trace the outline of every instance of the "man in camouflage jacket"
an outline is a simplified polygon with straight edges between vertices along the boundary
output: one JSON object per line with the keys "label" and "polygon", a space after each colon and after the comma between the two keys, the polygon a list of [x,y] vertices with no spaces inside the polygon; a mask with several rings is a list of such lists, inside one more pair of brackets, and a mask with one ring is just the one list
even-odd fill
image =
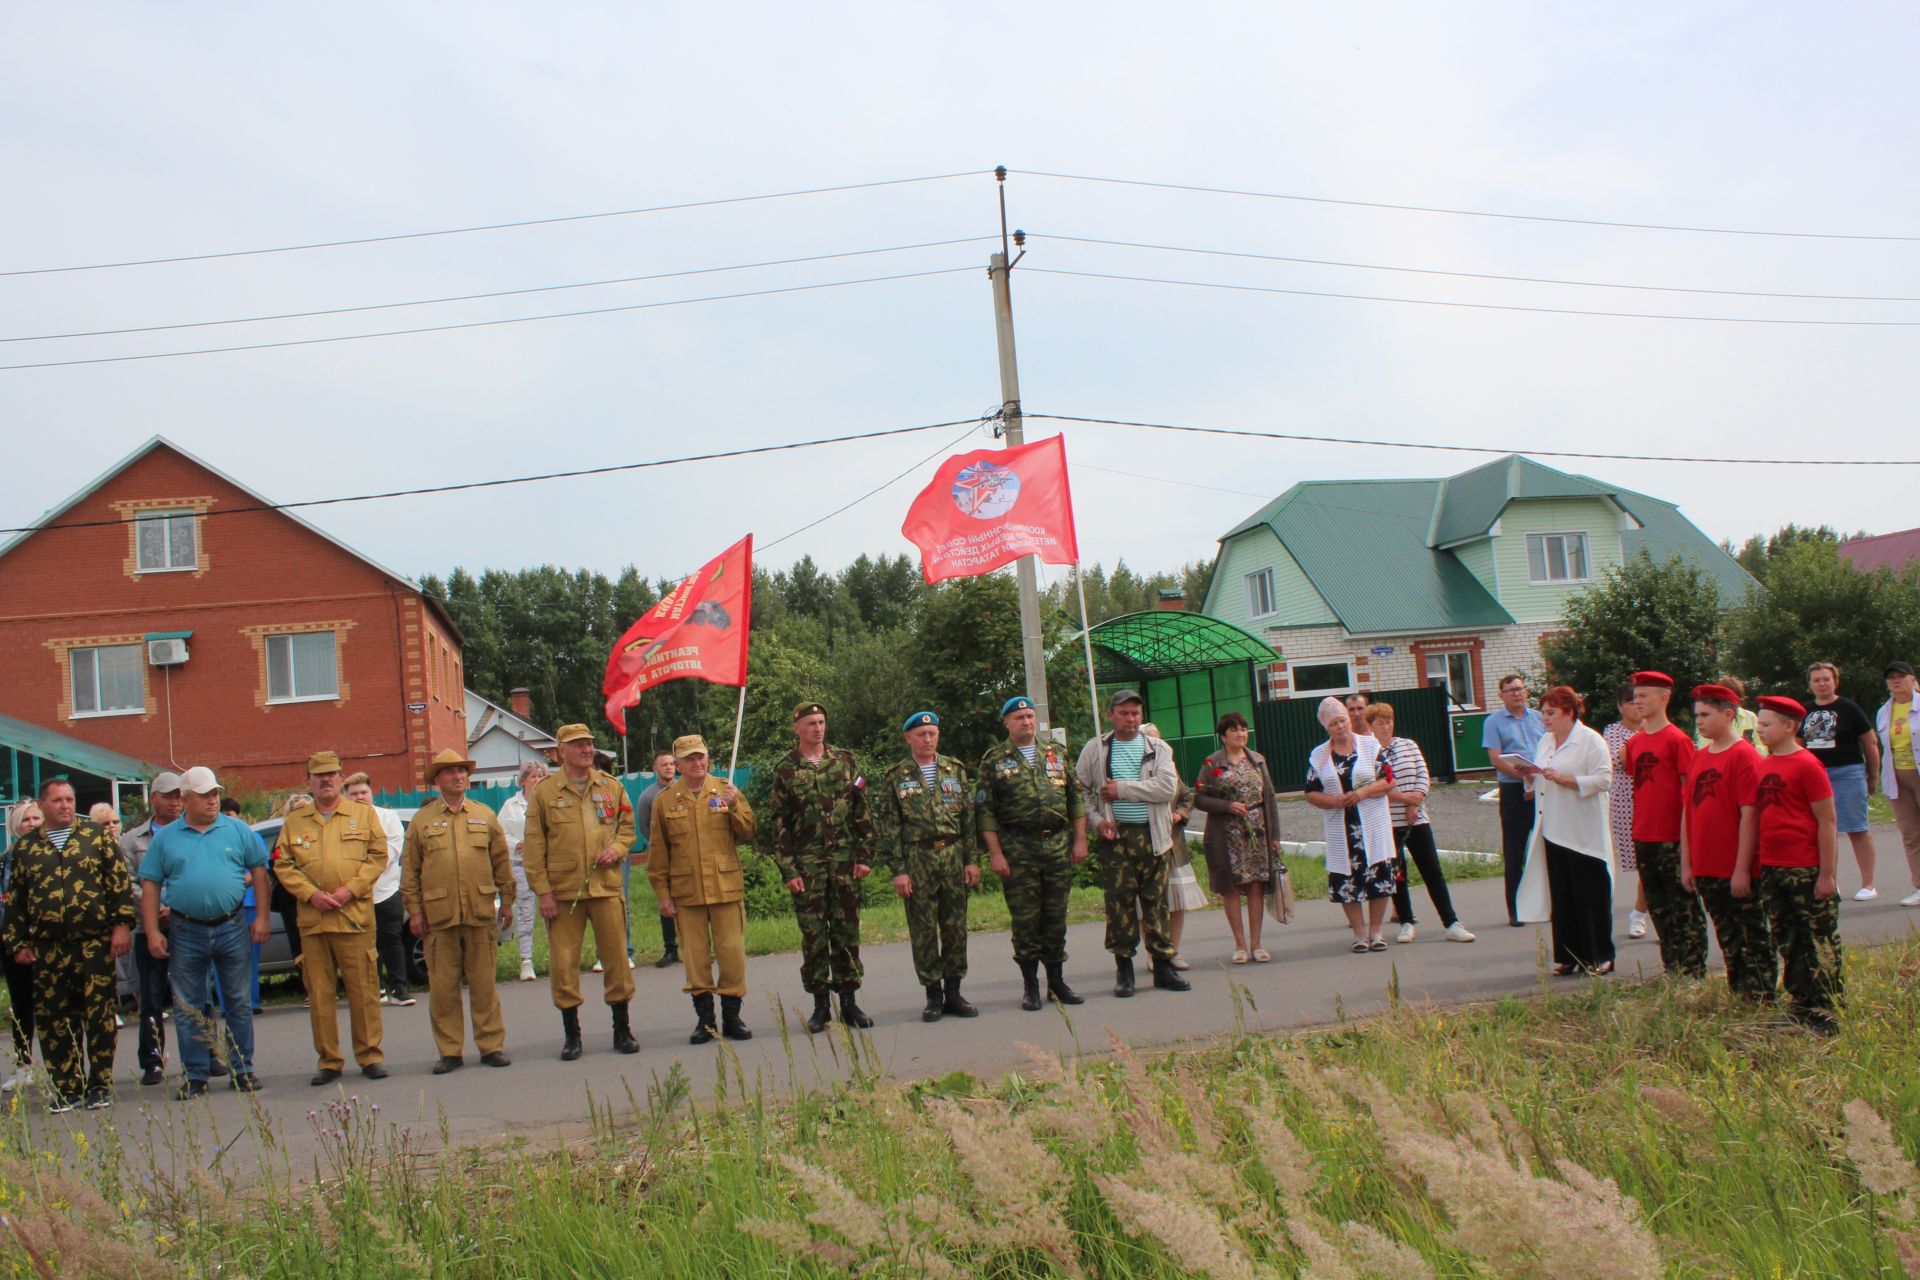
{"label": "man in camouflage jacket", "polygon": [[937,714],[924,710],[909,717],[902,728],[911,754],[888,770],[874,804],[880,859],[895,870],[894,887],[905,903],[915,969],[927,996],[922,1021],[936,1022],[945,1014],[973,1018],[979,1011],[960,994],[967,967],[967,894],[980,880],[972,788],[963,763],[937,753],[940,732]]}

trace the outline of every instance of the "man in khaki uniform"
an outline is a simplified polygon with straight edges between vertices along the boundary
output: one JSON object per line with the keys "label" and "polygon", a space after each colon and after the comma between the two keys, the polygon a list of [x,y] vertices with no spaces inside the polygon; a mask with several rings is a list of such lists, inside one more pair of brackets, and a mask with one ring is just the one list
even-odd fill
{"label": "man in khaki uniform", "polygon": [[[654,801],[650,822],[648,871],[662,915],[675,918],[687,983],[698,1020],[689,1042],[702,1045],[715,1038],[714,994],[720,994],[723,1014],[718,1030],[731,1040],[751,1039],[739,1012],[746,987],[744,881],[736,842],[753,837],[757,819],[738,789],[709,776],[707,748],[699,735],[676,738],[673,747],[678,776]],[[713,962],[718,959],[719,983],[714,983]]]}
{"label": "man in khaki uniform", "polygon": [[444,1075],[462,1066],[465,1035],[461,997],[463,979],[469,992],[475,1041],[485,1065],[502,1068],[511,1064],[504,1047],[504,1027],[495,986],[498,929],[511,919],[515,893],[505,832],[491,808],[467,796],[473,762],[449,747],[437,755],[426,772],[426,782],[441,794],[417,810],[407,830],[400,889],[414,937],[422,938],[428,972],[430,1021],[440,1057],[432,1072]]}
{"label": "man in khaki uniform", "polygon": [[620,1053],[637,1053],[639,1046],[630,1029],[629,1008],[634,986],[626,953],[627,917],[620,870],[634,842],[633,809],[619,779],[594,768],[594,742],[586,724],[569,724],[556,732],[563,769],[539,782],[528,799],[523,858],[524,872],[549,928],[551,993],[564,1022],[563,1060],[577,1060],[583,1052],[579,1022],[581,956],[586,927],[591,924],[599,958],[604,967],[604,998],[611,1010],[614,1048]]}
{"label": "man in khaki uniform", "polygon": [[367,1078],[387,1077],[381,1044],[383,1029],[379,999],[372,890],[391,853],[378,816],[372,807],[343,797],[341,761],[333,750],[312,754],[307,766],[312,804],[288,812],[276,846],[273,866],[283,887],[297,900],[303,982],[309,995],[311,1027],[320,1067],[309,1083],[321,1087],[340,1079],[343,1067],[337,1023],[336,984],[346,989],[355,1060]]}

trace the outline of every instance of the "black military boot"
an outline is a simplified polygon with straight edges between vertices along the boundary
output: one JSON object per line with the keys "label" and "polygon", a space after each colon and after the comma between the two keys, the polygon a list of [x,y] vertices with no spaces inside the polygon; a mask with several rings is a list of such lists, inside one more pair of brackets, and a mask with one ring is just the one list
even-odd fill
{"label": "black military boot", "polygon": [[1023,995],[1021,1007],[1025,1011],[1038,1011],[1042,1006],[1038,975],[1038,961],[1024,960],[1018,962],[1023,978]]}
{"label": "black military boot", "polygon": [[1181,976],[1174,968],[1170,957],[1153,956],[1151,964],[1153,986],[1158,989],[1182,992],[1191,990],[1190,982]]}
{"label": "black military boot", "polygon": [[752,1033],[745,1025],[741,1017],[742,998],[735,996],[721,996],[722,1019],[721,1032],[728,1040],[741,1041],[752,1039]]}
{"label": "black military boot", "polygon": [[940,1021],[945,1011],[945,999],[941,983],[931,983],[925,985],[926,1004],[921,1015],[923,1022],[931,1023]]}
{"label": "black military boot", "polygon": [[823,991],[814,994],[814,1008],[805,1025],[810,1034],[818,1034],[824,1031],[833,1019],[829,993]]}
{"label": "black military boot", "polygon": [[630,1028],[629,1000],[610,1005],[612,1019],[613,1037],[613,1046],[617,1052],[624,1054],[633,1054],[639,1052],[639,1045]]}
{"label": "black military boot", "polygon": [[1047,980],[1047,992],[1050,998],[1063,1005],[1074,1006],[1084,1004],[1084,999],[1069,987],[1064,978],[1064,962],[1056,962],[1045,965]]}
{"label": "black military boot", "polygon": [[577,1060],[582,1056],[583,1050],[578,1012],[577,1008],[568,1008],[560,1010],[563,1023],[564,1036],[561,1059],[565,1061]]}
{"label": "black military boot", "polygon": [[857,987],[847,986],[839,990],[840,1015],[841,1021],[850,1027],[863,1029],[872,1027],[874,1023],[870,1016],[858,1007],[856,996]]}
{"label": "black military boot", "polygon": [[696,1028],[689,1038],[689,1044],[700,1045],[712,1041],[715,1037],[714,1000],[712,994],[699,994],[692,997],[692,1002],[697,1017]]}
{"label": "black military boot", "polygon": [[[962,978],[950,977],[944,981],[943,1011],[947,1014],[964,1018],[978,1017],[978,1009],[961,995]],[[929,988],[930,996],[933,989]]]}
{"label": "black military boot", "polygon": [[1116,974],[1114,994],[1117,998],[1129,998],[1135,994],[1136,984],[1133,960],[1131,956],[1123,957],[1116,956]]}

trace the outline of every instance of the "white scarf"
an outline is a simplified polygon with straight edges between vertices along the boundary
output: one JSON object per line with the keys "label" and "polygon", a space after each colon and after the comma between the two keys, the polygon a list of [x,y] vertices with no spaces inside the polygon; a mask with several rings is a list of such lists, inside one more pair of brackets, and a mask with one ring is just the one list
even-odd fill
{"label": "white scarf", "polygon": [[[1384,795],[1360,802],[1359,806],[1363,843],[1368,867],[1392,860],[1395,855],[1390,806]],[[1325,865],[1330,874],[1351,875],[1351,864],[1346,837],[1346,811],[1341,809],[1322,810],[1326,846]],[[1376,766],[1383,749],[1372,735],[1354,733],[1357,757],[1353,767],[1353,783],[1357,790],[1377,780]],[[1340,796],[1344,791],[1329,742],[1324,742],[1311,753],[1310,765],[1320,780],[1325,795]]]}

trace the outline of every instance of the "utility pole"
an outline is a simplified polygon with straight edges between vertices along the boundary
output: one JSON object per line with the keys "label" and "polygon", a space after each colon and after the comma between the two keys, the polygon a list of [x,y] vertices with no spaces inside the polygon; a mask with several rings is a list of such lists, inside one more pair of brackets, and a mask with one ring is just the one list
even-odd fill
{"label": "utility pole", "polygon": [[[998,186],[1003,250],[990,256],[989,272],[993,292],[1001,395],[1001,420],[1007,446],[1024,444],[1024,438],[1010,291],[1010,272],[1021,256],[1009,258],[1005,194],[1006,167],[996,167]],[[1034,704],[1040,737],[1049,737],[1052,727],[1045,669],[1045,652],[1037,589],[1037,556],[1027,555],[1015,563],[1027,694]],[[1015,232],[1014,246],[1024,245],[1024,232]]]}

